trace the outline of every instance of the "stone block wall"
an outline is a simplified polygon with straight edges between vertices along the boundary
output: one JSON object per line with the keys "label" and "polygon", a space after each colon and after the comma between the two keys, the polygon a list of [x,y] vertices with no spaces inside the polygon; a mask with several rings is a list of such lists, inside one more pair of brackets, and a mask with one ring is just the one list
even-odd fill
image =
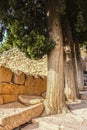
{"label": "stone block wall", "polygon": [[46,76],[32,75],[27,75],[24,73],[20,71],[12,72],[9,68],[2,66],[0,66],[0,105],[12,102],[17,101],[17,100],[18,95],[40,95],[44,92],[46,91],[47,81],[47,80]]}

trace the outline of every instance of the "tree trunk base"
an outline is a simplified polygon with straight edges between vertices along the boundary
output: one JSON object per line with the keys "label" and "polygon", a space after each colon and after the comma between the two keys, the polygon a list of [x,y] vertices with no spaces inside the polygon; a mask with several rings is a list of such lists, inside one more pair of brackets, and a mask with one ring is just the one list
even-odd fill
{"label": "tree trunk base", "polygon": [[62,109],[62,111],[55,112],[54,110],[54,112],[50,110],[50,109],[47,104],[48,104],[45,99],[44,104],[45,108],[41,116],[42,117],[52,115],[58,114],[62,114],[70,112],[70,109],[66,106],[68,105],[64,105]]}

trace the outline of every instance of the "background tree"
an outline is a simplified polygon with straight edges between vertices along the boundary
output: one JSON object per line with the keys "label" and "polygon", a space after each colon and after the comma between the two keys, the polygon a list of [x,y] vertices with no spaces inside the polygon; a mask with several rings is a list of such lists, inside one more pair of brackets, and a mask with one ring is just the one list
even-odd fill
{"label": "background tree", "polygon": [[75,69],[74,65],[73,54],[72,52],[74,43],[73,41],[71,28],[68,17],[66,14],[63,16],[62,17],[62,22],[63,34],[64,50],[64,75],[65,79],[64,77],[65,81],[65,93],[67,101],[75,101],[77,99],[78,95],[78,91],[77,87],[78,87],[76,83],[75,72],[74,67]]}
{"label": "background tree", "polygon": [[76,69],[75,75],[77,79],[77,85],[79,89],[79,90],[83,90],[84,83],[83,80],[83,74],[82,63],[81,59],[80,50],[79,44],[84,45],[84,42],[87,43],[85,42],[87,38],[87,10],[86,5],[87,7],[87,1],[85,0],[84,1],[80,0],[76,1],[74,0],[68,1],[70,0],[66,0],[66,4],[67,6],[66,11],[69,18],[69,19],[71,26],[73,36],[74,46],[73,48],[74,52],[73,50],[75,65],[75,71]]}

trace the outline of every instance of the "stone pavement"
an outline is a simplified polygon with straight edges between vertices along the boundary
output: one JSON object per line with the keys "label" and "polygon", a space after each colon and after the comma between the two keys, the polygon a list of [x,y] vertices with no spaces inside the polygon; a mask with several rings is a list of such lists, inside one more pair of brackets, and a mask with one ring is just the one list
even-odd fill
{"label": "stone pavement", "polygon": [[70,109],[70,112],[65,114],[55,115],[50,116],[46,117],[41,117],[36,119],[36,120],[38,123],[26,126],[27,127],[20,129],[23,130],[87,130],[87,100],[80,100],[77,102],[69,103],[68,105]]}

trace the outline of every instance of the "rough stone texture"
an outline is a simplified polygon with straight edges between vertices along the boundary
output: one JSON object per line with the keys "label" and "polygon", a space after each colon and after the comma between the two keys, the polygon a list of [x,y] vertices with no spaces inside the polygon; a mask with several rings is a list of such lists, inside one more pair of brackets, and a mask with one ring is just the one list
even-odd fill
{"label": "rough stone texture", "polygon": [[2,95],[14,95],[25,94],[25,86],[20,86],[13,84],[2,83],[1,85],[0,83],[0,87],[2,91],[1,92]]}
{"label": "rough stone texture", "polygon": [[17,101],[17,95],[3,95],[3,104],[9,103]]}
{"label": "rough stone texture", "polygon": [[[23,128],[23,130],[87,130],[87,115],[86,117],[87,113],[87,100],[77,100],[79,101],[67,104],[70,110],[71,111],[65,114],[53,115],[45,117],[42,117],[34,119],[33,123],[34,121],[35,123],[35,119],[37,124],[38,122],[38,126],[35,127],[35,125],[31,124],[33,125],[32,128],[31,128],[29,124],[27,127]],[[29,129],[30,127],[31,129]]]}
{"label": "rough stone texture", "polygon": [[25,94],[36,95],[41,95],[41,92],[42,94],[45,90],[46,92],[47,82],[47,78],[45,77],[35,76],[37,77],[28,75],[26,78],[25,85],[27,88],[27,93]]}
{"label": "rough stone texture", "polygon": [[40,95],[44,98],[46,98],[46,92],[44,92]]}
{"label": "rough stone texture", "polygon": [[45,117],[38,119],[39,121],[39,126],[40,130],[86,130],[87,128],[87,124],[85,125],[83,124],[84,120],[82,117],[76,115],[71,113],[69,113],[65,114],[57,115]]}
{"label": "rough stone texture", "polygon": [[33,96],[23,95],[19,95],[18,98],[18,100],[22,103],[26,105],[34,105],[39,103],[43,103],[44,99],[40,96]]}
{"label": "rough stone texture", "polygon": [[3,97],[4,96],[0,95],[0,105],[3,105]]}
{"label": "rough stone texture", "polygon": [[87,115],[86,117],[87,113],[87,100],[82,100],[80,101],[82,102],[78,103],[72,104],[74,103],[69,104],[69,108],[72,110],[73,114],[77,115],[78,118],[79,116],[85,120],[83,121],[87,121]]}
{"label": "rough stone texture", "polygon": [[2,126],[0,126],[0,130],[4,130],[6,129]]}
{"label": "rough stone texture", "polygon": [[[34,80],[35,81],[34,84],[32,83],[34,81],[31,82],[29,86],[20,85],[5,83],[0,83],[0,93],[1,97],[0,98],[0,104],[1,102],[0,106],[3,102],[4,104],[7,103],[12,102],[17,100],[18,95],[29,95],[27,96],[32,95],[37,95],[35,96],[41,95],[45,90],[46,92],[46,85],[45,85],[40,82],[39,83],[38,85],[38,81]],[[43,82],[43,81],[41,78],[42,82]],[[31,85],[33,84],[34,86]],[[2,99],[3,96],[3,101]]]}
{"label": "rough stone texture", "polygon": [[13,71],[19,70],[24,72],[25,73],[32,74],[47,75],[47,56],[45,56],[41,59],[37,60],[32,60],[28,58],[25,54],[18,49],[16,48],[14,48],[7,51],[4,51],[2,55],[1,53],[0,60],[0,64],[6,66],[12,70]]}
{"label": "rough stone texture", "polygon": [[42,112],[44,108],[44,107],[42,103],[28,107],[26,107],[23,105],[17,102],[13,102],[15,103],[11,103],[4,105],[0,106],[0,125],[2,125],[5,129],[6,130],[11,130],[17,127],[22,124],[26,123],[27,122],[33,118],[34,118],[40,115]]}
{"label": "rough stone texture", "polygon": [[22,85],[25,83],[25,74],[24,73],[20,71],[16,71],[14,74],[13,72],[12,83]]}
{"label": "rough stone texture", "polygon": [[0,66],[0,82],[9,82],[10,84],[12,77],[12,73],[10,69],[6,67],[2,66]]}
{"label": "rough stone texture", "polygon": [[38,124],[31,124],[27,126],[26,127],[21,129],[22,130],[39,130],[38,127],[39,127]]}
{"label": "rough stone texture", "polygon": [[87,100],[87,91],[80,91],[81,99],[83,100]]}

